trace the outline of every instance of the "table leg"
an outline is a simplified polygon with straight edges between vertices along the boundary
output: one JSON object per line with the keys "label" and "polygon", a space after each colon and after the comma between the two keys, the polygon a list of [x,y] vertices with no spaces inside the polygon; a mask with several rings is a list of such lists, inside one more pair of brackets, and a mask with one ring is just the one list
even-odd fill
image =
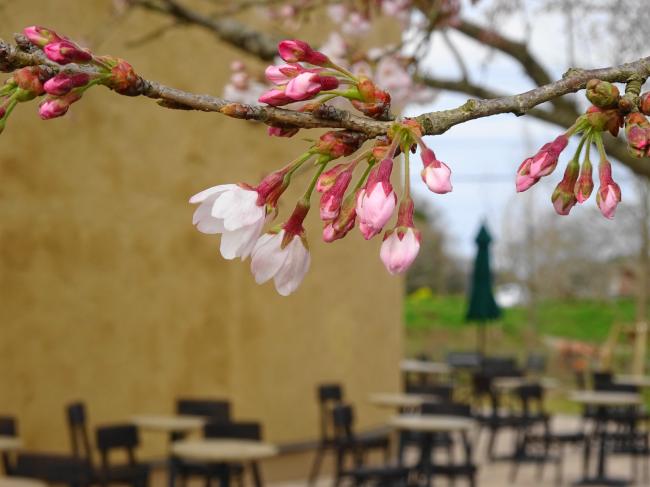
{"label": "table leg", "polygon": [[251,465],[251,469],[253,477],[254,486],[257,487],[262,487],[263,483],[261,474],[258,463],[256,462],[252,462]]}

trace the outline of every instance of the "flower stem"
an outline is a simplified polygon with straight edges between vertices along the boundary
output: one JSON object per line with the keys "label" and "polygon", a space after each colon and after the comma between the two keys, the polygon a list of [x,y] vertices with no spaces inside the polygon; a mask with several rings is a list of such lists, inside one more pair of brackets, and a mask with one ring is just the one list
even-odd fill
{"label": "flower stem", "polygon": [[319,178],[322,173],[330,161],[329,157],[318,161],[318,168],[315,173],[305,193],[302,198],[302,201],[305,206],[309,206],[310,202],[311,196]]}
{"label": "flower stem", "polygon": [[607,155],[604,146],[602,138],[602,136],[599,132],[595,134],[595,139],[596,143],[600,156],[600,160],[601,164],[602,162],[607,160]]}
{"label": "flower stem", "polygon": [[409,161],[410,151],[404,151],[404,198],[410,197],[410,159]]}
{"label": "flower stem", "polygon": [[373,158],[373,162],[369,161],[367,167],[359,180],[355,186],[354,191],[358,190],[364,184],[368,177],[370,172],[375,165],[376,163],[374,159]]}
{"label": "flower stem", "polygon": [[359,81],[357,77],[352,73],[343,67],[338,65],[330,60],[329,65],[330,68],[335,70],[339,72],[348,78],[354,81],[355,83]]}

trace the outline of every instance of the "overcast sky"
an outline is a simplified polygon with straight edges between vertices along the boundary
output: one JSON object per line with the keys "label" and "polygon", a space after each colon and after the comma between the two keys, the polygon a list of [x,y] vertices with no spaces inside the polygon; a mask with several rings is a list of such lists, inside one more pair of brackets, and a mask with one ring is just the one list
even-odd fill
{"label": "overcast sky", "polygon": [[[452,128],[445,135],[426,138],[439,159],[447,163],[452,169],[453,192],[446,195],[429,194],[423,185],[414,183],[413,187],[427,198],[443,216],[445,226],[453,242],[453,251],[462,256],[469,256],[474,254],[474,237],[482,220],[486,218],[494,238],[498,241],[504,225],[504,218],[514,213],[507,208],[511,205],[523,205],[527,196],[515,193],[515,173],[521,161],[563,131],[559,127],[541,122],[531,117],[516,117],[510,113],[468,122]],[[509,94],[518,93],[533,88],[532,83],[523,73],[519,65],[503,55],[492,53],[486,63],[487,50],[460,34],[450,32],[452,40],[461,52],[470,70],[472,80]],[[559,78],[569,65],[564,20],[557,14],[537,15],[531,38],[532,50],[549,70],[554,78]],[[575,136],[565,151],[555,173],[532,188],[535,211],[552,211],[550,196],[555,186],[562,176],[564,163],[578,144]],[[449,78],[459,78],[459,68],[440,37],[434,39],[426,64],[433,75]],[[407,107],[405,115],[414,115],[427,111],[456,107],[467,100],[468,96],[445,93],[439,95],[432,104]],[[633,201],[636,193],[630,171],[616,162],[613,176],[621,185],[624,203]],[[511,22],[500,26],[500,31],[510,37],[522,39],[523,31],[520,23]],[[595,67],[608,64],[608,58],[596,63],[588,52],[585,57],[578,51],[581,67]],[[412,177],[419,178],[419,158],[413,158]],[[595,194],[584,206],[595,205]],[[586,209],[577,207],[572,210],[572,215]],[[481,19],[474,10],[476,21]]]}

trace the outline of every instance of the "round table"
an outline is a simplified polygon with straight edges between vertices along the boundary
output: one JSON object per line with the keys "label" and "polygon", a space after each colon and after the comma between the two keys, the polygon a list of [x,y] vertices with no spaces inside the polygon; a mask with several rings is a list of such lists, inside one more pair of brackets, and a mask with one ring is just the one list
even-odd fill
{"label": "round table", "polygon": [[596,416],[595,420],[597,425],[598,437],[598,459],[596,476],[590,478],[587,473],[574,485],[587,485],[594,486],[598,485],[623,486],[630,484],[631,480],[620,479],[607,476],[606,467],[607,430],[606,426],[608,419],[608,408],[615,407],[636,406],[641,404],[641,399],[640,394],[603,391],[576,391],[569,394],[569,399],[585,406],[592,406],[597,408]]}
{"label": "round table", "polygon": [[4,452],[17,450],[22,447],[22,439],[12,436],[0,435],[0,452]]}
{"label": "round table", "polygon": [[446,363],[425,361],[413,359],[405,359],[400,362],[400,368],[402,372],[406,373],[429,374],[445,374],[449,373],[451,369]]}
{"label": "round table", "polygon": [[618,384],[633,385],[642,388],[650,388],[650,376],[640,375],[618,375],[614,377],[614,382]]}
{"label": "round table", "polygon": [[6,477],[2,476],[4,477],[0,477],[0,487],[47,487],[47,484],[44,482],[36,479],[19,477]]}
{"label": "round table", "polygon": [[[183,460],[220,463],[229,463],[252,462],[252,470],[255,486],[260,487],[262,484],[261,477],[255,461],[278,455],[279,451],[275,445],[259,441],[236,439],[188,439],[172,443],[172,454]],[[224,468],[221,472],[221,487],[226,487],[230,485],[230,472],[228,468]]]}
{"label": "round table", "polygon": [[493,380],[493,386],[497,389],[507,392],[511,391],[521,386],[538,384],[545,389],[551,389],[556,388],[560,385],[557,379],[550,377],[533,378],[531,377],[500,377]]}
{"label": "round table", "polygon": [[138,415],[131,417],[130,421],[140,429],[168,433],[187,433],[201,429],[207,420],[198,416],[170,415],[161,415]]}
{"label": "round table", "polygon": [[406,414],[392,417],[388,423],[396,429],[421,433],[424,433],[422,441],[418,466],[424,475],[426,480],[426,485],[430,484],[431,476],[435,468],[432,461],[433,439],[435,433],[458,433],[462,435],[463,439],[466,443],[467,452],[468,452],[466,461],[471,462],[471,446],[467,439],[466,433],[473,430],[477,427],[477,422],[471,418],[459,416],[441,415],[427,415]]}
{"label": "round table", "polygon": [[392,408],[417,409],[421,407],[423,403],[435,403],[440,401],[438,397],[430,395],[402,393],[374,393],[369,396],[369,401],[373,404],[379,407]]}

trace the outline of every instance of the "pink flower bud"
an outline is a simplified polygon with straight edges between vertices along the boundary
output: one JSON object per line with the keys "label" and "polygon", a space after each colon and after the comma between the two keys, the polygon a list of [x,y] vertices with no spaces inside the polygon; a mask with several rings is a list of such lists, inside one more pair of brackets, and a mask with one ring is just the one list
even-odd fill
{"label": "pink flower bud", "polygon": [[318,180],[317,179],[316,191],[323,193],[329,190],[334,184],[338,176],[349,167],[347,164],[337,164],[321,174]]}
{"label": "pink flower bud", "polygon": [[321,220],[326,221],[332,220],[338,217],[343,199],[352,177],[352,170],[348,170],[341,172],[334,182],[333,186],[322,195],[320,203],[320,216]]}
{"label": "pink flower bud", "polygon": [[92,58],[92,54],[88,51],[82,49],[73,42],[66,40],[61,40],[46,45],[43,50],[48,59],[60,64],[77,63],[84,63],[90,61]]}
{"label": "pink flower bud", "polygon": [[414,204],[411,198],[407,197],[400,203],[396,228],[385,233],[379,256],[390,274],[399,274],[405,272],[412,264],[419,252],[421,236],[419,230],[415,229],[413,223]]}
{"label": "pink flower bud", "polygon": [[570,211],[577,202],[577,199],[575,195],[575,188],[578,177],[579,170],[579,166],[578,162],[574,160],[569,163],[566,167],[563,179],[558,184],[552,195],[551,199],[556,212],[560,215],[568,215]]}
{"label": "pink flower bud", "polygon": [[451,170],[446,164],[436,159],[435,155],[432,150],[427,148],[422,151],[422,158],[424,166],[421,172],[422,179],[431,191],[438,194],[444,194],[453,190],[452,185],[450,180]]}
{"label": "pink flower bud", "polygon": [[326,155],[333,159],[349,155],[357,151],[364,140],[360,134],[355,132],[344,130],[332,131],[327,132],[321,136],[314,146],[314,148],[319,154]]}
{"label": "pink flower bud", "polygon": [[600,187],[597,194],[597,204],[601,212],[606,218],[611,219],[613,218],[617,207],[621,200],[621,193],[620,188],[617,183],[614,182],[611,175],[611,165],[608,160],[600,163],[599,171]]}
{"label": "pink flower bud", "polygon": [[90,81],[90,77],[88,74],[82,73],[67,75],[69,74],[60,73],[50,79],[44,84],[44,88],[47,93],[51,95],[61,96],[66,94],[74,88],[80,87],[85,85]]}
{"label": "pink flower bud", "polygon": [[44,93],[43,83],[40,80],[40,68],[36,67],[27,67],[17,70],[13,75],[13,79],[17,87],[20,88],[21,92],[16,95],[19,102],[28,101]]}
{"label": "pink flower bud", "polygon": [[277,85],[283,85],[287,83],[292,79],[303,73],[319,73],[320,69],[307,70],[298,64],[286,64],[284,65],[271,65],[266,68],[265,73],[266,78],[271,82]]}
{"label": "pink flower bud", "polygon": [[298,128],[284,128],[280,127],[270,126],[267,131],[269,136],[284,137],[291,137],[300,131]]}
{"label": "pink flower bud", "polygon": [[79,100],[82,95],[76,91],[72,91],[61,97],[48,96],[39,106],[39,115],[44,120],[60,117],[66,114],[71,104]]}
{"label": "pink flower bud", "polygon": [[360,229],[365,239],[368,240],[381,231],[381,230],[393,214],[396,204],[397,198],[390,181],[393,163],[393,159],[384,159],[371,174],[365,187],[359,193],[357,197],[357,205],[356,212],[360,220]]}
{"label": "pink flower bud", "polygon": [[346,236],[349,231],[353,228],[356,220],[356,193],[351,193],[344,199],[340,209],[339,214],[335,220],[326,224],[323,230],[323,240],[328,243],[330,243]]}
{"label": "pink flower bud", "polygon": [[329,60],[328,57],[321,53],[312,49],[310,45],[305,42],[298,40],[283,40],[278,45],[278,51],[281,58],[285,61],[289,63],[306,62],[318,66],[325,66],[329,64]]}
{"label": "pink flower bud", "polygon": [[[117,93],[129,96],[135,96],[139,94],[140,80],[139,76],[136,74],[131,64],[120,58],[110,58],[109,64],[113,66],[111,70],[111,79],[105,84]],[[101,58],[106,60],[108,57]]]}
{"label": "pink flower bud", "polygon": [[285,95],[295,101],[300,101],[308,99],[312,97],[321,91],[321,85],[319,81],[319,77],[317,74],[309,73],[303,73],[290,80],[286,86]]}
{"label": "pink flower bud", "polygon": [[532,159],[529,172],[531,177],[538,178],[551,174],[557,165],[559,156],[568,143],[568,138],[563,134],[556,138],[553,142],[545,144]]}
{"label": "pink flower bud", "polygon": [[517,192],[521,192],[525,191],[531,187],[538,182],[540,178],[530,176],[530,166],[532,162],[533,158],[528,158],[522,162],[517,172],[516,183],[516,188]]}
{"label": "pink flower bud", "polygon": [[33,44],[41,48],[45,47],[49,43],[57,42],[63,40],[62,38],[57,35],[55,31],[39,26],[30,26],[23,29],[24,34],[29,40]]}
{"label": "pink flower bud", "polygon": [[258,101],[273,106],[280,106],[295,102],[295,100],[287,96],[283,90],[271,89],[263,94],[259,97]]}
{"label": "pink flower bud", "polygon": [[574,190],[577,201],[581,204],[589,198],[593,190],[594,185],[592,175],[592,168],[591,164],[586,161],[583,164],[583,165]]}

